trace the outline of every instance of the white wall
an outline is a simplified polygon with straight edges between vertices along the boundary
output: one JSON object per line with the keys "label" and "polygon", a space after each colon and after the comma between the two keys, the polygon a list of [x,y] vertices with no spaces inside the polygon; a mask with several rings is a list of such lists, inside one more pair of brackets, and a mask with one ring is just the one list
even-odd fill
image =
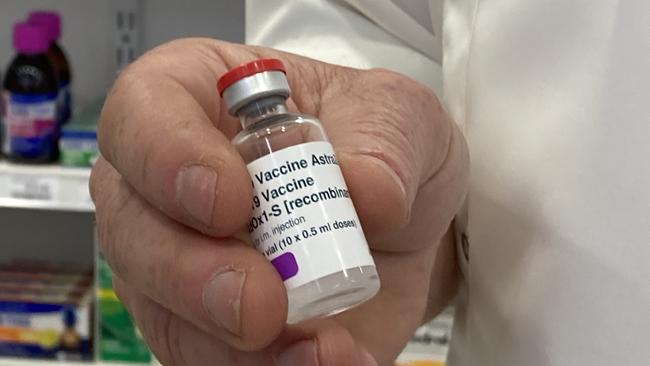
{"label": "white wall", "polygon": [[233,42],[244,42],[245,0],[192,0],[188,1],[170,0],[145,0],[142,5],[142,13],[145,26],[142,39],[143,48],[148,49],[169,40],[182,37],[197,36],[211,37]]}

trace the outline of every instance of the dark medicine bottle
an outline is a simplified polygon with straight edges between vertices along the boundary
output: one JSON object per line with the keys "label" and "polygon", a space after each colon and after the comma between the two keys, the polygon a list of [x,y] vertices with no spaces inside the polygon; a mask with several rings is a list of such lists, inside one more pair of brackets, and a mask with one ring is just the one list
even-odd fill
{"label": "dark medicine bottle", "polygon": [[72,77],[71,67],[65,53],[62,48],[58,43],[62,33],[62,24],[60,15],[52,11],[34,11],[29,14],[27,21],[28,23],[41,25],[45,28],[50,44],[47,54],[54,68],[58,83],[59,91],[58,101],[59,115],[59,123],[64,124],[70,119],[72,108],[71,91],[70,89]]}
{"label": "dark medicine bottle", "polygon": [[58,157],[58,143],[57,139],[59,127],[57,120],[57,97],[58,87],[55,72],[46,54],[49,47],[49,42],[46,31],[42,26],[24,23],[19,23],[14,26],[13,33],[13,44],[17,54],[12,61],[6,73],[3,88],[4,114],[4,127],[2,150],[4,155],[11,161],[23,163],[46,163],[56,161]]}

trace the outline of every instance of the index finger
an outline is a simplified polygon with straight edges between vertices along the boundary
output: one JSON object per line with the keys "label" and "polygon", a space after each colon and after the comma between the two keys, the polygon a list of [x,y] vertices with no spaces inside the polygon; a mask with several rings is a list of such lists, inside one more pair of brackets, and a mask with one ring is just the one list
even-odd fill
{"label": "index finger", "polygon": [[[101,153],[133,188],[153,206],[179,221],[211,235],[222,236],[229,235],[244,226],[249,214],[249,206],[241,202],[249,202],[251,197],[251,183],[243,161],[226,136],[237,130],[238,122],[222,113],[214,83],[217,76],[229,67],[208,50],[214,44],[206,42],[204,50],[200,40],[192,40],[192,47],[185,47],[182,41],[169,44],[151,52],[123,71],[107,98],[100,120],[98,137]],[[192,53],[181,57],[168,57],[179,52]]]}

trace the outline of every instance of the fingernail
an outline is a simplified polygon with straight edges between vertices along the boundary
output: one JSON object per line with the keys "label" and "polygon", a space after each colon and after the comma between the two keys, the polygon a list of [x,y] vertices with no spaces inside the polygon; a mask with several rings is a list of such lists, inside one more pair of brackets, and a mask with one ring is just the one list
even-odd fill
{"label": "fingernail", "polygon": [[245,272],[233,270],[229,270],[224,272],[218,273],[205,285],[203,292],[203,305],[213,321],[230,332],[236,335],[240,335],[240,309],[242,292],[246,276]]}
{"label": "fingernail", "polygon": [[361,365],[364,366],[378,366],[377,362],[374,358],[368,351],[364,350],[362,350],[361,359]]}
{"label": "fingernail", "polygon": [[217,174],[215,170],[209,167],[200,165],[194,165],[181,168],[176,178],[176,200],[192,217],[204,224],[210,226],[212,221],[217,181]]}
{"label": "fingernail", "polygon": [[314,340],[305,340],[297,343],[284,350],[276,359],[276,366],[319,366],[316,344]]}

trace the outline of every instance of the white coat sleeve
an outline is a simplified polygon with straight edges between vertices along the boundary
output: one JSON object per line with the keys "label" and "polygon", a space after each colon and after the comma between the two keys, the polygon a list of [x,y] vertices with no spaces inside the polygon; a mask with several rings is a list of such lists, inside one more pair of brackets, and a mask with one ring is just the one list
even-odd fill
{"label": "white coat sleeve", "polygon": [[[371,14],[374,19],[359,12],[359,9],[338,1],[307,0],[297,1],[275,0],[248,0],[246,6],[246,43],[271,47],[331,63],[358,68],[366,68],[381,67],[402,73],[429,87],[437,93],[442,91],[441,65],[426,53],[435,53],[435,47],[429,47],[429,51],[418,49],[395,35],[395,29],[389,31],[382,27],[375,13]],[[404,16],[407,33],[419,27],[416,21]],[[422,39],[426,38],[425,32],[420,29]]]}

